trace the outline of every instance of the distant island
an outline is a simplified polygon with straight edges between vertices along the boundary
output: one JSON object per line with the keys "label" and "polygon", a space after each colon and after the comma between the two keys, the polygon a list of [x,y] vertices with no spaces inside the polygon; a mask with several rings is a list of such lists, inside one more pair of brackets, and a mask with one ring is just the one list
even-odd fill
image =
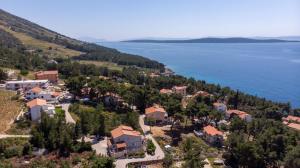
{"label": "distant island", "polygon": [[272,39],[258,39],[246,38],[236,37],[234,38],[202,38],[196,39],[178,40],[155,40],[143,39],[131,40],[121,41],[124,42],[130,42],[147,43],[271,43],[290,42],[300,42],[300,41],[290,40]]}

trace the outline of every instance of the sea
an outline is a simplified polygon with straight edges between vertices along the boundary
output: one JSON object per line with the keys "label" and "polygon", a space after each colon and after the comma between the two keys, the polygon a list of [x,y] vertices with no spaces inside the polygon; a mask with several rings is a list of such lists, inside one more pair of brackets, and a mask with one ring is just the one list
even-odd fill
{"label": "sea", "polygon": [[100,42],[99,45],[114,48],[127,53],[140,55],[161,62],[178,74],[188,77],[192,77],[199,80],[204,80],[209,83],[219,84],[222,86],[228,86],[233,89],[241,91],[278,102],[290,102],[293,108],[300,108],[300,43],[143,43],[121,42]]}

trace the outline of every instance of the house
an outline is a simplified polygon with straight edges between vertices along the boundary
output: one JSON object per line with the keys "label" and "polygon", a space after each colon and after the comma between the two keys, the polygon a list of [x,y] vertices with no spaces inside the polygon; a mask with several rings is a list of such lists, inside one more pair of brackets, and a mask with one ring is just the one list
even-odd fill
{"label": "house", "polygon": [[287,117],[283,117],[282,120],[287,122],[298,123],[300,124],[300,117],[289,115]]}
{"label": "house", "polygon": [[50,102],[55,102],[57,101],[59,96],[60,96],[60,93],[58,92],[53,92],[48,90],[44,90],[39,87],[35,87],[33,88],[28,91],[27,91],[25,95],[26,99],[30,100],[38,98],[43,99],[49,102],[52,101]]}
{"label": "house", "polygon": [[160,77],[160,75],[152,72],[153,73],[150,73],[149,77],[151,78]]}
{"label": "house", "polygon": [[163,122],[165,121],[167,117],[167,113],[165,109],[164,108],[159,106],[160,105],[155,105],[151,107],[145,109],[145,117],[148,119],[153,119],[157,122]]}
{"label": "house", "polygon": [[110,93],[106,93],[104,97],[104,102],[106,106],[114,106],[112,107],[123,104],[124,101],[121,96],[117,95],[119,94],[112,93],[108,92]]}
{"label": "house", "polygon": [[37,99],[32,100],[26,104],[29,109],[29,111],[31,118],[32,121],[40,121],[41,117],[41,113],[44,112],[49,115],[52,116],[55,114],[55,107],[52,105],[47,104],[46,100],[37,98]]}
{"label": "house", "polygon": [[214,127],[209,125],[203,128],[203,137],[205,140],[206,141],[212,145],[219,146],[221,146],[223,143],[223,134],[225,134]]}
{"label": "house", "polygon": [[133,130],[133,128],[129,126],[120,125],[120,126],[111,131],[111,138],[112,139],[108,140],[108,149],[111,156],[119,158],[119,157],[123,157],[130,153],[138,152],[139,151],[143,151],[144,147],[144,138],[141,134],[140,132]]}
{"label": "house", "polygon": [[35,79],[40,80],[48,80],[53,83],[57,83],[58,81],[58,71],[56,70],[52,70],[54,71],[40,71],[35,73]]}
{"label": "house", "polygon": [[300,124],[294,123],[287,123],[286,125],[289,127],[294,129],[300,131]]}
{"label": "house", "polygon": [[226,113],[225,118],[228,119],[232,118],[233,116],[237,116],[241,119],[247,122],[251,122],[252,120],[252,116],[249,114],[243,111],[237,110],[227,110]]}
{"label": "house", "polygon": [[208,97],[212,97],[213,95],[205,91],[199,91],[193,96],[197,97],[195,96]]}
{"label": "house", "polygon": [[282,118],[283,124],[287,125],[289,127],[297,130],[300,131],[300,117],[289,115],[286,117],[284,117]]}
{"label": "house", "polygon": [[29,90],[35,87],[46,88],[47,88],[49,84],[48,80],[21,80],[19,81],[7,81],[6,84],[6,89],[11,90],[17,90],[21,89],[27,91],[25,90]]}
{"label": "house", "polygon": [[174,92],[170,89],[164,89],[164,88],[160,90],[160,94],[165,94],[169,95],[173,93]]}
{"label": "house", "polygon": [[215,102],[214,104],[213,102],[214,109],[215,109],[220,112],[226,112],[227,110],[227,106],[223,103]]}
{"label": "house", "polygon": [[174,86],[172,89],[173,93],[179,94],[183,96],[186,96],[186,92],[187,86]]}

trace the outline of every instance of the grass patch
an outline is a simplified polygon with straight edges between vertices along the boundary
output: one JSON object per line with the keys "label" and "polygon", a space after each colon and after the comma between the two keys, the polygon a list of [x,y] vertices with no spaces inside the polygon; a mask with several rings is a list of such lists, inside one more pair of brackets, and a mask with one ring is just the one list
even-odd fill
{"label": "grass patch", "polygon": [[5,27],[0,25],[0,28],[10,33],[22,42],[26,47],[31,48],[37,50],[39,49],[42,50],[43,54],[45,54],[54,57],[68,57],[77,56],[81,54],[81,52],[74,50],[69,49],[64,47],[65,46],[54,44],[56,43],[52,43],[41,40],[36,39],[24,33],[18,32],[13,31]]}
{"label": "grass patch", "polygon": [[0,90],[0,132],[2,132],[8,129],[11,123],[19,113],[20,112],[22,107],[22,103],[17,100],[13,100],[12,98],[17,94],[15,92],[4,90]]}
{"label": "grass patch", "polygon": [[63,107],[55,107],[55,113],[60,116],[61,116],[65,115],[65,111],[61,108]]}
{"label": "grass patch", "polygon": [[122,71],[125,66],[119,65],[115,63],[110,62],[94,61],[80,60],[82,61],[78,61],[79,63],[84,64],[92,64],[97,66],[98,67],[106,67],[111,70],[115,70]]}

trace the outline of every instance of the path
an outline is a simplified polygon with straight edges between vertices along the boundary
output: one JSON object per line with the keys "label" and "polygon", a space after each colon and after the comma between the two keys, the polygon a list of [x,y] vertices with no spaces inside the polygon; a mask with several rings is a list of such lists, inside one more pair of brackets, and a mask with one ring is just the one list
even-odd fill
{"label": "path", "polygon": [[65,104],[61,104],[62,108],[65,112],[65,118],[67,123],[71,123],[75,124],[76,123],[74,119],[72,117],[68,110],[70,105],[70,103],[63,103]]}
{"label": "path", "polygon": [[0,134],[0,139],[11,138],[29,138],[32,136],[30,135],[12,135],[4,134]]}
{"label": "path", "polygon": [[146,135],[145,137],[148,139],[151,139],[154,144],[156,147],[155,155],[153,156],[146,154],[147,155],[143,158],[139,158],[125,159],[117,159],[116,163],[115,161],[116,167],[117,168],[126,168],[126,166],[128,163],[141,162],[150,161],[154,161],[162,159],[166,156],[165,155],[163,151],[159,145],[156,141],[152,136],[151,134],[147,134],[147,133],[150,129],[149,126],[144,125],[144,115],[140,115],[139,119],[139,123],[143,131]]}

